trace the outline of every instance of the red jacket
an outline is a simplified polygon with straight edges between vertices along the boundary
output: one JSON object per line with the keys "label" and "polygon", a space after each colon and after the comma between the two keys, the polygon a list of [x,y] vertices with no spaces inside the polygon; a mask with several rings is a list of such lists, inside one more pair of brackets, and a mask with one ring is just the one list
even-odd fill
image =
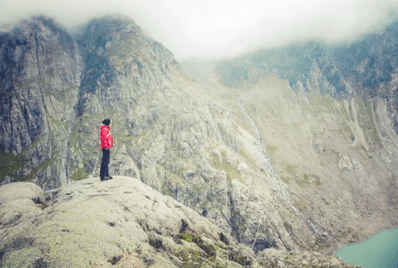
{"label": "red jacket", "polygon": [[100,133],[101,149],[108,148],[112,148],[113,146],[113,138],[110,132],[110,127],[105,125],[101,125],[100,128]]}

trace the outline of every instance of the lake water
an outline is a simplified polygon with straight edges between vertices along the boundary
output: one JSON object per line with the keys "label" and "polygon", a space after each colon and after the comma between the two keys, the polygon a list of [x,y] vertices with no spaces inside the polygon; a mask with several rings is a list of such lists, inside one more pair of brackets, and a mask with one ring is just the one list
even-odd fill
{"label": "lake water", "polygon": [[398,228],[391,230],[385,230],[373,236],[367,240],[363,242],[346,246],[339,250],[336,254],[337,257],[341,257],[346,263],[354,265],[358,265],[362,266],[366,268],[398,268]]}

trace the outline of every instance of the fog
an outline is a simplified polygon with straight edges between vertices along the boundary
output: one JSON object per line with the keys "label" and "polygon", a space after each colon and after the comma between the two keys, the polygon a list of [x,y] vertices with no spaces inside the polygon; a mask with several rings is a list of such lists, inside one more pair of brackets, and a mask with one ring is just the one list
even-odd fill
{"label": "fog", "polygon": [[380,31],[387,25],[398,18],[398,0],[271,0],[241,0],[237,1],[229,0],[124,0],[61,0],[0,0],[0,25],[12,24],[23,18],[28,18],[33,15],[45,15],[53,18],[60,24],[68,28],[72,28],[87,22],[91,17],[116,13],[125,15],[131,18],[142,28],[145,33],[160,42],[172,51],[178,60],[182,60],[190,58],[206,58],[210,59],[235,56],[261,47],[270,48],[284,45],[299,41],[316,40],[332,43],[351,42],[365,34]]}

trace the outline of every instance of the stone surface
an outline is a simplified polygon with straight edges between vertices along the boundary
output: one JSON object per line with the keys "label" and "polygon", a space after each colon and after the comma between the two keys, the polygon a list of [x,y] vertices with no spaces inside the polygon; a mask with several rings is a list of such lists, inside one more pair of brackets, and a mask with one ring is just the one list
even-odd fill
{"label": "stone surface", "polygon": [[0,123],[0,133],[1,171],[2,183],[24,180],[32,181],[45,188],[53,188],[65,184],[68,180],[68,164],[67,157],[72,123],[74,119],[74,112],[73,105],[77,102],[80,83],[81,56],[76,41],[51,19],[41,18],[35,18],[29,21],[23,21],[14,27],[2,33],[0,44],[0,95],[0,113],[2,119]]}
{"label": "stone surface", "polygon": [[320,254],[306,253],[289,254],[285,251],[267,251],[256,257],[252,249],[240,244],[204,217],[168,196],[163,195],[135,178],[115,176],[113,180],[100,182],[99,178],[87,179],[64,186],[58,189],[43,192],[40,188],[31,183],[16,183],[0,186],[1,201],[0,210],[0,267],[264,267],[272,264],[276,267],[295,267],[299,264],[305,264],[305,260],[321,267],[329,267],[332,261],[343,267],[352,267],[335,258]]}

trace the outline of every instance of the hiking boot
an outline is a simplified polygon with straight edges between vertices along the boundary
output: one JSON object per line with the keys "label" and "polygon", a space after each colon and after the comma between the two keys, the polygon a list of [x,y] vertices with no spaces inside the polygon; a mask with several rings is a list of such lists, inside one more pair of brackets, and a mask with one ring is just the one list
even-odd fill
{"label": "hiking boot", "polygon": [[109,177],[105,177],[100,180],[102,181],[109,180]]}

